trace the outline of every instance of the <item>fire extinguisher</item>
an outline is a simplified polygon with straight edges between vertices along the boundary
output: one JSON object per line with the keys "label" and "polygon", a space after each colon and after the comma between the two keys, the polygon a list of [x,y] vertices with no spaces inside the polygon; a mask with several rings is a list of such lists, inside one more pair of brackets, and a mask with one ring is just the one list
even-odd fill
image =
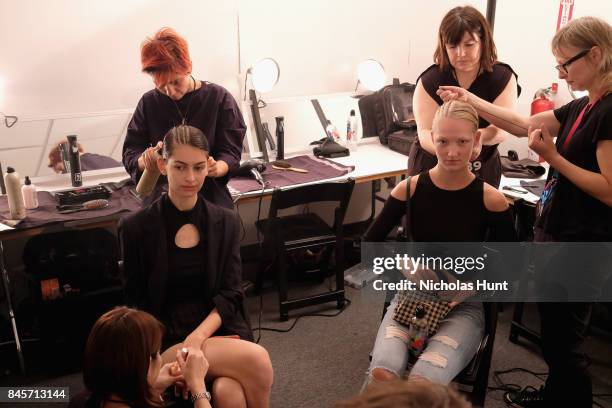
{"label": "fire extinguisher", "polygon": [[[554,97],[556,96],[557,90],[557,83],[553,83],[551,88],[541,89],[537,91],[531,104],[531,115],[554,109],[555,105]],[[528,157],[540,163],[545,162],[542,158],[530,149],[528,153]]]}
{"label": "fire extinguisher", "polygon": [[539,89],[534,96],[531,106],[531,115],[532,115],[549,110],[555,109],[555,99],[557,95],[558,87],[558,83],[552,83],[551,87],[544,89]]}
{"label": "fire extinguisher", "polygon": [[534,99],[531,104],[531,116],[545,111],[554,109],[554,101],[549,97],[545,93]]}

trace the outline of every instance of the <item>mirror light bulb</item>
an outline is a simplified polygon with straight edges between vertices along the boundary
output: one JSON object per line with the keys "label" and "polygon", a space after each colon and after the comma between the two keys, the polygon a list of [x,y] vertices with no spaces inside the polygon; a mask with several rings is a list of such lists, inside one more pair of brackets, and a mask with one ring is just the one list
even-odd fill
{"label": "mirror light bulb", "polygon": [[255,90],[261,93],[268,92],[273,88],[278,81],[280,73],[278,65],[274,59],[266,58],[256,63],[252,69],[252,83]]}
{"label": "mirror light bulb", "polygon": [[376,91],[382,88],[386,81],[386,77],[384,69],[381,63],[373,59],[368,59],[361,62],[358,66],[358,78],[365,88],[372,91]]}

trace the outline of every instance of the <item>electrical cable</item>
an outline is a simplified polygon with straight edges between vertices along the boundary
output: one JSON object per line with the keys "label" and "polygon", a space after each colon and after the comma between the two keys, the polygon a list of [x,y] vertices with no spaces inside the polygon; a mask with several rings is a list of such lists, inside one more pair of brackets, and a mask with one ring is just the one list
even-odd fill
{"label": "electrical cable", "polygon": [[[301,315],[296,317],[294,321],[288,329],[281,329],[269,327],[259,327],[256,329],[254,329],[259,331],[258,339],[257,342],[258,342],[261,336],[261,331],[268,331],[282,333],[286,333],[291,331],[296,325],[299,320],[304,317],[335,317],[339,315],[346,310],[351,303],[349,299],[345,298],[345,305],[341,309],[336,312],[331,314],[317,313],[310,313]],[[263,297],[259,298],[263,300]]]}
{"label": "electrical cable", "polygon": [[[524,387],[517,384],[509,383],[504,383],[501,378],[501,375],[510,373],[523,372],[530,374],[534,376],[543,382],[547,379],[542,377],[548,376],[549,372],[536,372],[520,367],[515,368],[504,370],[498,370],[493,372],[493,379],[497,386],[488,386],[487,389],[493,391],[518,392],[522,390],[529,390],[538,391],[535,387],[529,385]],[[599,398],[612,397],[612,394],[598,393],[594,393],[591,395],[595,398]],[[593,405],[604,408],[604,406],[593,400]]]}
{"label": "electrical cable", "polygon": [[489,386],[488,389],[490,390],[513,391],[520,391],[523,387],[517,384],[506,383],[501,379],[501,375],[511,373],[520,372],[524,372],[532,375],[542,381],[545,381],[545,379],[541,377],[549,375],[547,372],[540,373],[519,367],[505,370],[498,370],[494,371],[493,375],[493,379],[497,386]]}
{"label": "electrical cable", "polygon": [[240,240],[240,242],[242,242],[246,236],[246,230],[243,219],[242,218],[240,214],[239,208],[239,204],[237,202],[235,199],[234,204],[236,204],[236,212],[238,216],[242,232]]}

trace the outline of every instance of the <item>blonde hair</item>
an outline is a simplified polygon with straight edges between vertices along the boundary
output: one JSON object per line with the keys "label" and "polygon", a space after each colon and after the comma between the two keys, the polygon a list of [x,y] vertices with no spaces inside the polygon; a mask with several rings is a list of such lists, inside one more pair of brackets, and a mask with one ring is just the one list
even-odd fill
{"label": "blonde hair", "polygon": [[602,55],[602,60],[599,68],[599,72],[607,89],[612,88],[612,26],[602,19],[596,17],[586,16],[571,21],[555,34],[551,42],[551,46],[553,53],[558,54],[561,47],[574,47],[582,50],[586,50],[596,46],[600,47]]}
{"label": "blonde hair", "polygon": [[437,110],[434,116],[432,126],[432,130],[436,131],[438,121],[444,118],[451,118],[464,120],[471,123],[473,132],[478,131],[479,121],[477,110],[466,102],[455,100],[451,100],[441,105]]}

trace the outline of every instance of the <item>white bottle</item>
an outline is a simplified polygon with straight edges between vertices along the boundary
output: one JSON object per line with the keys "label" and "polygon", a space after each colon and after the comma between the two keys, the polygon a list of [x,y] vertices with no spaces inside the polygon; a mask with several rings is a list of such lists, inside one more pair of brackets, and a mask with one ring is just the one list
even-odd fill
{"label": "white bottle", "polygon": [[21,191],[21,182],[18,173],[11,167],[7,167],[6,175],[4,176],[7,194],[7,200],[9,205],[10,215],[11,219],[16,220],[26,218],[26,212]]}
{"label": "white bottle", "polygon": [[357,119],[355,115],[355,111],[353,108],[350,112],[350,115],[347,121],[347,133],[346,138],[347,142],[347,146],[349,150],[353,151],[357,149]]}
{"label": "white bottle", "polygon": [[21,189],[24,203],[26,209],[33,209],[37,208],[39,204],[37,196],[37,190],[35,185],[31,183],[31,180],[26,175],[24,184]]}

